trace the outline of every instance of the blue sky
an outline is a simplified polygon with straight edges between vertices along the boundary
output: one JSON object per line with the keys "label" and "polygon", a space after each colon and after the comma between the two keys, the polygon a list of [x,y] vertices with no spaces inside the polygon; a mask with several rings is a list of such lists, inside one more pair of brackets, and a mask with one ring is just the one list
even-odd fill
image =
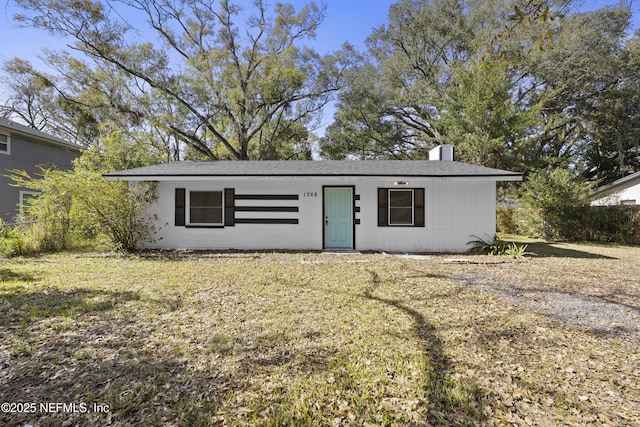
{"label": "blue sky", "polygon": [[[316,50],[323,53],[338,50],[344,42],[348,41],[361,50],[364,46],[364,40],[372,33],[373,29],[385,22],[389,6],[395,1],[388,0],[383,1],[375,0],[324,0],[327,7],[327,16],[317,33],[316,39],[312,43]],[[5,61],[17,56],[36,61],[44,48],[65,48],[64,41],[53,37],[41,30],[19,28],[11,18],[17,11],[10,0],[0,0],[0,39],[2,43],[0,50],[0,61]],[[306,0],[289,0],[298,10],[309,1]],[[288,0],[279,0],[284,3]]]}
{"label": "blue sky", "polygon": [[[323,53],[337,50],[347,40],[361,50],[364,46],[364,41],[372,32],[375,27],[385,23],[389,6],[395,2],[391,0],[324,0],[327,7],[327,16],[317,33],[317,37],[312,44],[318,51]],[[18,28],[11,18],[16,11],[11,0],[0,0],[0,39],[2,43],[0,49],[0,61],[5,61],[17,56],[32,60],[41,54],[43,48],[59,48],[64,47],[64,41],[54,38],[42,30],[24,29]],[[582,4],[581,10],[594,9],[608,5],[619,5],[619,0],[578,0],[577,4]],[[639,29],[640,7],[640,2],[632,6],[634,27]],[[307,0],[288,0],[298,9],[308,2]]]}

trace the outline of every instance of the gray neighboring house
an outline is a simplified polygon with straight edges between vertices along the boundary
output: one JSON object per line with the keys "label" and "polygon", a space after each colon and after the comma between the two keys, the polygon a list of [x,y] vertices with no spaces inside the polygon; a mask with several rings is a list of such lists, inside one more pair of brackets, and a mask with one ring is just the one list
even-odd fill
{"label": "gray neighboring house", "polygon": [[20,213],[20,205],[30,197],[34,197],[34,193],[25,189],[11,186],[12,181],[6,175],[13,169],[24,170],[32,176],[39,171],[38,166],[42,165],[62,169],[71,169],[73,160],[80,155],[81,147],[54,136],[14,122],[4,117],[0,117],[0,218],[5,222],[12,222]]}

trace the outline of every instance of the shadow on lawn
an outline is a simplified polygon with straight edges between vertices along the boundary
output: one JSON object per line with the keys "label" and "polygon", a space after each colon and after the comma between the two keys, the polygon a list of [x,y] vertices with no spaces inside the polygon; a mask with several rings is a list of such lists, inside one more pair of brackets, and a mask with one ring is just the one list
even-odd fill
{"label": "shadow on lawn", "polygon": [[8,290],[0,290],[0,294],[6,314],[6,308],[12,308],[12,316],[17,318],[5,320],[12,321],[35,321],[41,318],[64,316],[71,318],[91,313],[97,313],[112,309],[118,305],[130,301],[138,301],[141,297],[137,292],[129,291],[93,290],[81,288],[74,288],[62,290],[54,287],[48,287],[33,291],[26,291],[22,288],[15,288]]}
{"label": "shadow on lawn", "polygon": [[[95,313],[95,314],[114,309],[120,305],[134,301],[143,301],[148,304],[157,306],[159,311],[170,312],[178,309],[183,305],[180,297],[155,299],[147,296],[143,298],[138,291],[122,291],[106,289],[69,288],[63,289],[55,287],[39,287],[36,291],[31,288],[16,287],[7,289],[0,289],[0,307],[4,308],[5,313],[0,312],[0,319],[7,315],[6,308],[12,308],[12,315],[20,319],[4,319],[5,322],[18,320],[22,321],[29,320],[34,321],[42,318],[62,316],[71,317]],[[31,275],[19,273],[20,280],[27,281],[37,281]]]}
{"label": "shadow on lawn", "polygon": [[0,282],[5,281],[10,281],[29,282],[38,280],[37,278],[29,273],[15,272],[13,270],[6,268],[0,268]]}
{"label": "shadow on lawn", "polygon": [[527,251],[535,254],[535,257],[542,258],[556,257],[561,258],[588,259],[618,259],[616,258],[595,253],[560,247],[554,245],[554,244],[546,242],[533,242],[531,243],[526,243],[527,247]]}
{"label": "shadow on lawn", "polygon": [[[95,336],[89,343],[86,336],[78,335],[70,338],[68,334],[56,334],[57,338],[38,343],[38,349],[30,356],[13,356],[3,375],[0,394],[12,402],[60,402],[77,405],[85,403],[89,411],[75,408],[28,412],[0,413],[0,425],[39,425],[43,426],[66,425],[81,426],[112,425],[135,425],[162,426],[171,421],[173,425],[209,425],[212,416],[221,406],[221,401],[235,389],[235,377],[220,375],[210,369],[195,372],[181,356],[164,349],[151,351],[147,337],[155,331],[143,329],[134,333],[125,322],[111,322],[112,328],[127,331],[125,336],[104,336],[103,342],[97,342]],[[100,412],[91,408],[96,404],[108,410]]]}
{"label": "shadow on lawn", "polygon": [[452,368],[450,359],[444,354],[443,342],[438,338],[436,328],[427,321],[421,313],[398,300],[382,298],[374,295],[375,290],[382,284],[378,272],[370,271],[371,277],[371,285],[365,290],[364,295],[367,299],[387,305],[399,310],[412,319],[414,324],[414,332],[422,347],[427,368],[425,389],[429,402],[428,421],[436,425],[474,425],[478,422],[486,419],[487,415],[483,412],[484,402],[487,393],[474,384],[465,383],[454,377],[451,373]]}
{"label": "shadow on lawn", "polygon": [[[65,425],[84,426],[107,425],[165,425],[169,419],[177,425],[207,425],[220,406],[220,401],[235,389],[236,377],[222,375],[211,369],[195,370],[191,368],[182,348],[177,348],[165,340],[170,334],[152,321],[139,321],[140,309],[126,307],[131,302],[147,305],[152,319],[175,309],[174,299],[150,299],[132,291],[44,288],[34,292],[0,292],[0,393],[8,402],[64,403],[72,406],[41,410],[40,405],[33,409],[0,412],[0,425],[37,425],[42,426]],[[94,411],[94,403],[107,411]]]}

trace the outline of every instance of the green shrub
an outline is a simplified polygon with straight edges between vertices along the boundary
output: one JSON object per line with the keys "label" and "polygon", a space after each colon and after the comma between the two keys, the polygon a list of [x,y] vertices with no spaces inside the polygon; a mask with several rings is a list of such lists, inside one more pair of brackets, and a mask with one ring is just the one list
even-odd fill
{"label": "green shrub", "polygon": [[572,214],[576,207],[582,206],[586,203],[591,186],[575,176],[571,170],[563,168],[557,168],[552,170],[538,170],[529,175],[518,191],[520,199],[524,206],[537,212],[541,217],[541,232],[544,239],[555,239],[563,234],[576,229],[579,225]]}
{"label": "green shrub", "polygon": [[122,250],[136,250],[140,242],[151,237],[154,230],[152,218],[145,216],[144,211],[147,205],[156,199],[156,186],[151,183],[141,183],[129,185],[122,181],[106,181],[100,174],[84,171],[86,172],[75,172],[82,183],[82,188],[73,196],[77,208],[85,214],[84,227],[98,230],[107,237],[113,249]]}
{"label": "green shrub", "polygon": [[496,223],[497,231],[502,233],[515,234],[518,232],[518,227],[517,216],[518,210],[509,208],[498,208],[496,212]]}
{"label": "green shrub", "polygon": [[0,254],[4,256],[15,256],[24,254],[26,245],[22,234],[16,229],[7,225],[3,224],[0,218]]}
{"label": "green shrub", "polygon": [[118,181],[106,181],[98,171],[79,170],[63,171],[42,169],[39,177],[31,177],[24,171],[12,170],[9,176],[17,186],[39,192],[39,197],[32,199],[28,206],[23,206],[23,222],[18,229],[12,231],[12,240],[4,239],[5,253],[22,254],[61,250],[86,246],[88,238],[104,236],[110,244],[110,249],[123,250],[136,250],[140,241],[151,237],[153,230],[152,220],[144,215],[145,208],[156,196],[154,184],[141,184],[128,186],[126,182]]}
{"label": "green shrub", "polygon": [[640,243],[640,211],[637,207],[619,205],[617,206],[586,206],[576,210],[573,215],[580,220],[582,233],[579,237],[583,240],[599,242],[633,243],[637,244]]}
{"label": "green shrub", "polygon": [[[607,243],[640,244],[640,209],[635,206],[580,206],[566,209],[564,214],[547,220],[546,225],[547,239],[553,241],[586,241]],[[531,209],[523,208],[514,210],[512,214],[517,225],[516,234],[534,237],[540,237],[540,227],[541,221],[539,212]]]}
{"label": "green shrub", "polygon": [[471,236],[477,239],[466,243],[472,245],[468,252],[490,255],[498,255],[507,256],[519,259],[519,258],[523,258],[527,255],[532,255],[532,253],[526,251],[528,245],[519,245],[513,242],[507,242],[501,239],[496,234],[492,238],[484,239],[475,236]]}

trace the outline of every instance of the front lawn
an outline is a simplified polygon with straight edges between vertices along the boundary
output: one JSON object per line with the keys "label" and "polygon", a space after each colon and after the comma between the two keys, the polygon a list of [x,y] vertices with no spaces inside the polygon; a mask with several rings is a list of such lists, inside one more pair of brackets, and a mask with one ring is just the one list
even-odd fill
{"label": "front lawn", "polygon": [[308,253],[153,253],[128,256],[108,253],[48,255],[36,258],[0,259],[0,404],[0,425],[68,426],[331,425],[621,425],[640,426],[640,323],[640,248],[533,243],[529,249],[542,255],[524,261],[472,255],[439,256],[327,255]]}

